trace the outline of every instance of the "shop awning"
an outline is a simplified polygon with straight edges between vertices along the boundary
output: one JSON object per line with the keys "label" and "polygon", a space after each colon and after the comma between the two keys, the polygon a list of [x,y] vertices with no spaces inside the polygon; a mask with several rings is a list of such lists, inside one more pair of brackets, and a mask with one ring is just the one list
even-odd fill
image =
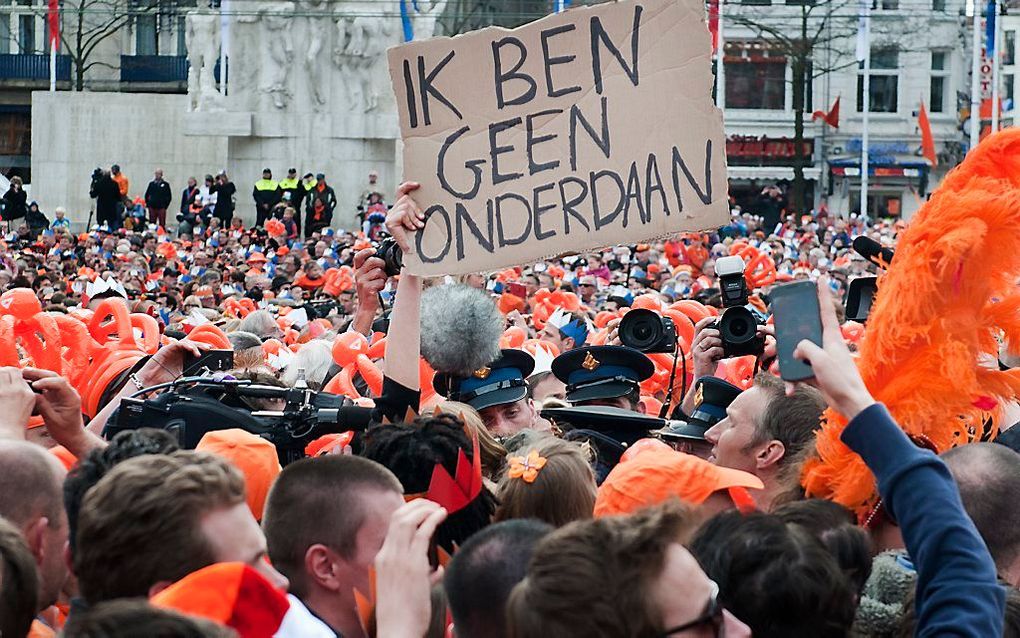
{"label": "shop awning", "polygon": [[[794,168],[787,166],[729,166],[727,170],[729,179],[758,180],[794,180]],[[821,173],[821,169],[816,167],[804,167],[805,180],[819,180]]]}

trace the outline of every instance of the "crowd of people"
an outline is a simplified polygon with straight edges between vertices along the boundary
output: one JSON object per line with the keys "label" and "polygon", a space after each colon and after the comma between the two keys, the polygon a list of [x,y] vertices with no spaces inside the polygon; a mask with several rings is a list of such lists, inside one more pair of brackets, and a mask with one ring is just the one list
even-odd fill
{"label": "crowd of people", "polygon": [[[236,189],[225,173],[184,189],[172,233],[173,190],[157,170],[142,199],[145,217],[131,213],[128,180],[115,166],[93,178],[99,225],[75,236],[59,217],[44,229],[25,223],[4,241],[0,282],[0,553],[0,633],[4,636],[308,636],[312,637],[741,636],[769,637],[1020,636],[1020,460],[1009,411],[978,404],[994,417],[964,445],[946,446],[900,427],[859,370],[857,358],[869,356],[865,316],[848,317],[843,301],[854,283],[889,267],[850,248],[858,236],[898,250],[908,224],[783,211],[774,220],[734,209],[728,224],[713,231],[568,255],[489,273],[426,280],[395,267],[387,251],[409,251],[424,218],[414,182],[402,184],[388,209],[377,195],[359,233],[332,229],[336,199],[322,174],[276,180],[268,168],[254,187],[252,225],[235,212]],[[823,340],[800,342],[794,355],[812,366],[810,382],[785,383],[778,377],[770,293],[777,284],[816,281]],[[734,357],[717,321],[734,304],[723,292],[715,263],[735,256],[747,267],[738,276],[749,295],[738,303],[756,316],[759,351]],[[809,471],[844,453],[864,461],[857,499],[821,498],[825,472]],[[650,310],[677,334],[669,348],[641,348],[628,338],[625,318],[637,309]],[[842,421],[838,445],[822,446],[820,427]],[[214,350],[231,352],[227,366],[194,368]],[[171,395],[199,407],[182,417]],[[234,387],[260,391],[231,404]],[[1004,347],[998,366],[1008,371],[1016,362]],[[918,361],[928,375],[946,373],[926,359]]]}

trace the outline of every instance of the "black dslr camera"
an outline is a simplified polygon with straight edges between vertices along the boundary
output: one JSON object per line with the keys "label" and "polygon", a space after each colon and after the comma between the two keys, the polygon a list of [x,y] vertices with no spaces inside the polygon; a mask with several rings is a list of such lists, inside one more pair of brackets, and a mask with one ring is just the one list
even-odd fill
{"label": "black dslr camera", "polygon": [[387,276],[392,277],[400,274],[402,266],[402,261],[403,253],[395,239],[391,237],[386,237],[380,244],[374,256],[383,260],[385,265],[384,269]]}
{"label": "black dslr camera", "polygon": [[618,328],[618,333],[620,340],[624,346],[646,353],[653,352],[672,353],[676,350],[677,340],[676,326],[670,317],[662,317],[653,311],[639,308],[630,310],[621,321]]}
{"label": "black dslr camera", "polygon": [[748,302],[749,293],[744,275],[744,262],[738,255],[720,258],[716,263],[716,272],[720,282],[720,288],[724,312],[711,326],[720,332],[725,358],[749,355],[759,356],[763,354],[765,342],[764,338],[756,333],[759,322],[753,313],[745,307]]}

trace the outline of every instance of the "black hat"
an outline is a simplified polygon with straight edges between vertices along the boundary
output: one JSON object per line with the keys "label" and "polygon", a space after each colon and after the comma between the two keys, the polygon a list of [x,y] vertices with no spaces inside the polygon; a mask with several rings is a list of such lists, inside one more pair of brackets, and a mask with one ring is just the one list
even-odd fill
{"label": "black hat", "polygon": [[715,377],[707,376],[699,379],[695,384],[695,396],[693,412],[686,422],[676,422],[663,432],[666,437],[705,441],[705,432],[725,417],[727,408],[742,391],[739,387]]}
{"label": "black hat", "polygon": [[262,172],[265,173],[270,173],[272,172],[270,168],[266,167],[268,168],[264,168]]}
{"label": "black hat", "polygon": [[611,399],[626,395],[639,387],[640,382],[650,377],[654,372],[654,363],[640,351],[622,346],[589,346],[568,351],[555,358],[552,364],[552,371],[557,378],[567,385],[566,401],[574,404],[597,399]]}
{"label": "black hat", "polygon": [[289,168],[288,170],[288,174],[295,174],[297,173],[297,169],[295,168]]}
{"label": "black hat", "polygon": [[535,367],[534,359],[527,353],[520,350],[504,349],[497,360],[466,377],[455,376],[444,373],[437,374],[434,380],[434,386],[439,393],[445,395],[451,400],[466,403],[478,411],[489,407],[517,402],[529,395],[526,380]]}
{"label": "black hat", "polygon": [[649,437],[652,431],[662,428],[664,420],[656,417],[609,406],[580,406],[567,408],[548,408],[541,411],[543,417],[552,421],[564,431],[563,439],[589,442],[597,452],[595,468],[597,481],[600,483],[614,466],[618,463],[623,453],[638,440]]}

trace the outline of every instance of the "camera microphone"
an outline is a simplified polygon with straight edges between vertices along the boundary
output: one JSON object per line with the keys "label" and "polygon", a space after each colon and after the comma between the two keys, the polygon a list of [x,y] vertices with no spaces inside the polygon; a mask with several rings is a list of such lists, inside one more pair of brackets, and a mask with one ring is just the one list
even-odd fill
{"label": "camera microphone", "polygon": [[884,247],[876,241],[864,235],[855,238],[852,243],[853,249],[860,255],[877,266],[884,269],[888,269],[894,258],[894,250]]}

